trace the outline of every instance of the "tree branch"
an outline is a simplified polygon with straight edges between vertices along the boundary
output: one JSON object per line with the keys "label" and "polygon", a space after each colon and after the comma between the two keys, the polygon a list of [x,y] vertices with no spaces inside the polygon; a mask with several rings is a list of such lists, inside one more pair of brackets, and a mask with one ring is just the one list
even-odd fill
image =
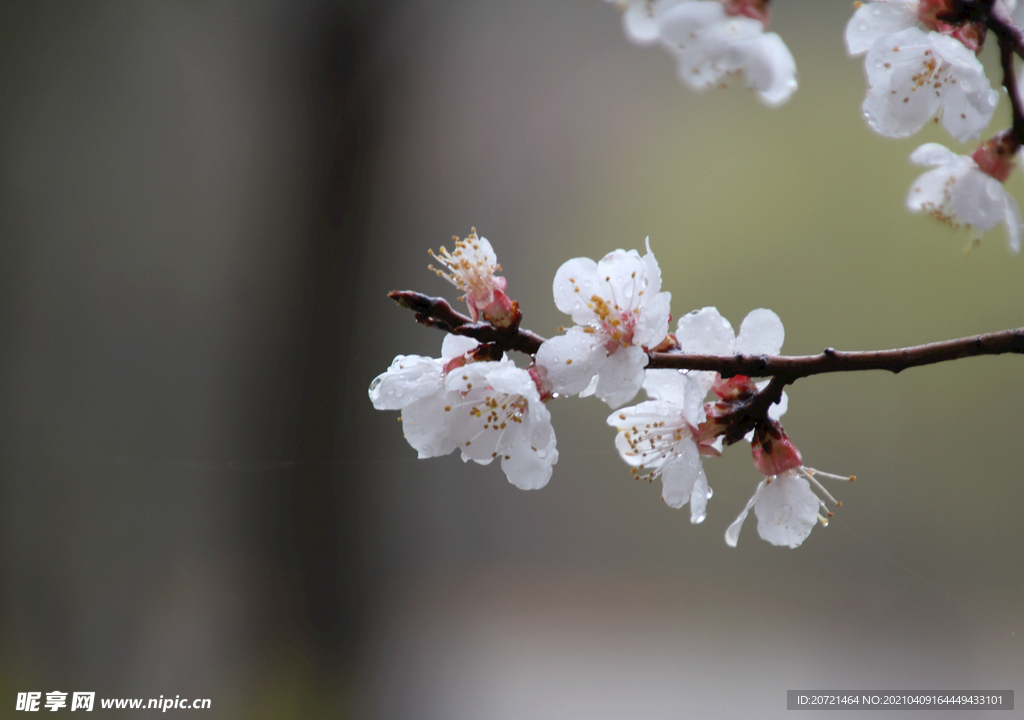
{"label": "tree branch", "polygon": [[[802,356],[715,356],[682,353],[650,352],[648,369],[681,369],[715,371],[726,377],[741,375],[777,378],[779,382],[772,385],[773,402],[777,400],[782,387],[800,378],[823,373],[882,370],[898,373],[908,368],[939,363],[970,357],[1011,353],[1024,354],[1024,327],[1015,329],[897,349],[873,351],[838,351],[828,347],[821,354]],[[414,310],[417,321],[429,327],[436,327],[451,333],[470,337],[482,343],[493,343],[505,351],[513,350],[533,355],[546,339],[528,330],[496,328],[486,323],[474,323],[472,319],[454,310],[447,301],[412,291],[393,291],[388,295],[401,306]]]}

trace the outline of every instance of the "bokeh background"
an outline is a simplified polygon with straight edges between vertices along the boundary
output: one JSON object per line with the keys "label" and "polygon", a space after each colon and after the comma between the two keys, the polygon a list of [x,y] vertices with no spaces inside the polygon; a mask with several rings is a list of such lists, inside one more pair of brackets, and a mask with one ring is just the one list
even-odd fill
{"label": "bokeh background", "polygon": [[[98,697],[211,697],[211,718],[535,719],[784,717],[788,689],[1020,689],[1024,668],[1024,470],[1022,357],[981,358],[904,372],[810,377],[791,387],[786,427],[812,467],[858,475],[858,483],[830,487],[845,505],[796,551],[766,545],[749,520],[736,550],[722,536],[759,480],[742,447],[706,465],[715,494],[702,526],[661,504],[657,487],[634,482],[614,451],[605,406],[593,399],[552,406],[561,457],[548,488],[522,493],[497,468],[463,464],[456,456],[421,462],[403,441],[396,414],[373,411],[365,390],[397,353],[437,355],[442,338],[385,298],[395,287],[457,295],[426,269],[428,251],[475,226],[494,244],[528,327],[548,336],[564,321],[553,307],[550,279],[563,260],[653,243],[676,314],[713,304],[737,326],[751,308],[772,307],[786,322],[786,353],[895,347],[1024,325],[1024,261],[1009,254],[1000,228],[967,254],[968,236],[904,211],[903,198],[918,170],[906,158],[921,141],[951,142],[937,126],[901,142],[874,137],[860,116],[865,77],[840,42],[850,3],[778,0],[773,22],[798,61],[801,89],[785,107],[769,111],[741,86],[698,96],[679,85],[667,54],[627,43],[613,8],[597,0],[379,0],[375,2],[3,3],[0,22],[0,717],[13,717],[17,691],[95,691]],[[1009,124],[1005,96],[994,127]]]}

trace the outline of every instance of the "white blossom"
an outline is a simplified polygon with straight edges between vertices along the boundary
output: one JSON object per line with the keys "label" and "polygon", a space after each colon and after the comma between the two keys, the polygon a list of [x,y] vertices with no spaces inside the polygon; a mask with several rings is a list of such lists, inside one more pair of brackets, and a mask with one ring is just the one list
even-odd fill
{"label": "white blossom", "polygon": [[465,461],[487,464],[500,457],[502,468],[511,483],[522,489],[538,489],[547,484],[558,456],[550,415],[529,372],[507,361],[471,363],[448,374],[445,385],[452,404],[443,408],[446,415],[451,415],[451,434]]}
{"label": "white blossom", "polygon": [[[797,547],[805,540],[817,522],[827,525],[832,513],[828,511],[825,502],[816,495],[810,487],[811,482],[836,506],[841,505],[819,484],[816,475],[837,480],[854,481],[854,476],[844,477],[801,466],[780,474],[765,477],[759,484],[744,509],[726,531],[725,538],[728,545],[735,547],[743,524],[752,507],[758,519],[758,533],[765,540],[776,546]],[[819,510],[823,510],[827,515],[820,515]]]}
{"label": "white blossom", "polygon": [[914,212],[924,211],[954,228],[965,226],[973,229],[979,235],[1001,223],[1006,223],[1009,246],[1013,252],[1020,253],[1022,236],[1022,216],[1018,205],[999,180],[983,171],[972,157],[958,155],[942,145],[929,142],[915,150],[910,159],[916,164],[935,168],[921,175],[912,185],[907,198],[908,208]]}
{"label": "white blossom", "polygon": [[616,250],[597,262],[587,258],[575,258],[564,263],[556,273],[553,289],[555,303],[559,310],[570,315],[577,324],[564,335],[546,340],[536,355],[536,363],[543,371],[554,392],[564,394],[583,394],[594,381],[593,392],[612,407],[618,407],[631,399],[641,387],[648,358],[644,348],[656,346],[667,336],[671,293],[661,291],[661,273],[648,242],[646,254],[642,258],[636,250]]}
{"label": "white blossom", "polygon": [[874,42],[867,54],[865,65],[870,87],[862,107],[870,125],[878,133],[888,137],[905,137],[917,131],[932,117],[941,114],[943,125],[961,143],[977,137],[990,121],[998,101],[998,93],[991,88],[982,65],[973,52],[957,39],[937,32],[925,32],[915,26],[894,34],[881,37]]}
{"label": "white blossom", "polygon": [[765,32],[763,20],[728,12],[725,4],[711,0],[693,0],[675,4],[657,15],[658,28],[663,43],[676,54],[680,78],[693,89],[701,90],[721,85],[726,78],[743,73],[749,88],[756,91],[761,101],[770,106],[782,105],[795,91],[797,87],[795,60],[782,39],[775,32]]}
{"label": "white blossom", "polygon": [[516,304],[506,296],[507,280],[494,274],[502,269],[488,240],[477,235],[476,228],[472,228],[469,236],[463,240],[454,237],[455,251],[449,252],[443,245],[436,255],[431,249],[429,254],[446,268],[442,269],[430,265],[429,269],[456,286],[464,295],[473,320],[477,321],[482,317],[497,327],[507,327],[518,322],[520,313]]}
{"label": "white blossom", "polygon": [[529,372],[504,359],[498,362],[472,362],[470,356],[478,343],[468,338],[450,335],[445,338],[440,359],[417,356],[397,356],[388,371],[371,382],[369,394],[375,408],[383,410],[401,410],[404,435],[421,459],[449,454],[458,447],[464,460],[487,464],[500,456],[502,468],[510,482],[523,489],[541,488],[548,482],[558,455],[549,413]]}
{"label": "white blossom", "polygon": [[[674,395],[674,401],[666,400],[645,401],[635,406],[621,409],[610,415],[607,422],[619,430],[615,440],[616,447],[624,461],[631,466],[633,476],[649,480],[660,479],[662,484],[662,498],[669,507],[678,508],[690,502],[692,523],[700,523],[705,519],[707,502],[712,494],[703,469],[700,450],[694,436],[694,427],[703,420],[698,397],[696,402],[686,400],[695,397],[696,388],[694,384],[690,389]],[[694,382],[676,373],[685,382]]]}
{"label": "white blossom", "polygon": [[752,506],[758,519],[758,532],[761,537],[774,545],[794,548],[800,545],[810,533],[818,519],[819,500],[810,488],[808,481],[795,470],[762,480],[742,512],[726,531],[726,543],[735,548],[744,521]]}

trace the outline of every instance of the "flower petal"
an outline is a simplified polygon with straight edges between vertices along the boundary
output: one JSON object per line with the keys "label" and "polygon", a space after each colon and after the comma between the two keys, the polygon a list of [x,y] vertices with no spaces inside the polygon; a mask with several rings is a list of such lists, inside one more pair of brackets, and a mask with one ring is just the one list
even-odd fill
{"label": "flower petal", "polygon": [[1020,254],[1022,241],[1022,218],[1020,209],[1014,197],[1007,193],[1006,197],[1005,216],[1005,220],[1007,227],[1008,243],[1011,250],[1016,254]]}
{"label": "flower petal", "polygon": [[686,314],[679,319],[676,335],[683,353],[723,356],[734,354],[735,338],[734,330],[728,320],[721,316],[716,307],[705,307]]}
{"label": "flower petal", "polygon": [[[695,442],[690,437],[685,437],[675,445],[676,456],[664,466],[661,473],[662,491],[662,498],[668,506],[677,509],[681,507],[690,501],[695,485],[699,480],[705,488],[706,481],[699,451]],[[692,520],[699,523],[704,517]]]}
{"label": "flower petal", "polygon": [[771,482],[767,482],[754,505],[754,510],[758,520],[758,532],[761,537],[776,546],[786,546],[792,548],[799,546],[810,533],[817,521],[819,503],[817,498],[811,490],[807,480],[792,473],[785,473],[774,478]]}
{"label": "flower petal", "polygon": [[604,359],[598,366],[598,383],[594,394],[613,408],[618,408],[633,398],[641,388],[644,378],[644,368],[648,361],[648,357],[641,347],[633,346],[626,348],[621,348]]}
{"label": "flower petal", "polygon": [[451,433],[451,423],[452,411],[445,411],[458,398],[453,394],[438,396],[430,396],[414,401],[402,410],[402,426],[404,435],[410,446],[417,450],[419,459],[444,456],[452,452],[456,446]]}
{"label": "flower petal", "polygon": [[547,381],[555,392],[568,395],[574,395],[583,391],[595,376],[606,353],[602,337],[579,326],[574,326],[564,335],[551,338],[543,343],[535,356],[537,365],[545,369]]}
{"label": "flower petal", "polygon": [[518,440],[502,458],[501,466],[509,481],[521,489],[529,490],[543,488],[551,478],[553,466],[558,460],[555,435],[551,430],[550,417],[543,405],[535,408],[531,403],[530,412],[536,416],[531,419],[532,431],[521,433]]}
{"label": "flower petal", "polygon": [[597,264],[592,258],[572,258],[562,264],[556,272],[553,284],[553,294],[556,307],[562,312],[571,316],[576,323],[582,325],[595,321],[597,316],[588,305],[592,296],[602,294],[604,283],[599,281]]}
{"label": "flower petal", "polygon": [[742,323],[735,347],[736,352],[746,355],[777,355],[780,351],[785,338],[784,328],[781,320],[777,314],[768,309],[761,308],[751,311],[745,318]]}
{"label": "flower petal", "polygon": [[736,547],[742,526],[751,509],[754,505],[766,484],[766,480],[762,480],[756,489],[754,493],[743,510],[734,521],[727,529],[725,535],[725,541],[731,547]]}
{"label": "flower petal", "polygon": [[848,53],[853,56],[865,53],[871,48],[875,41],[884,36],[891,35],[916,24],[917,20],[916,14],[906,2],[866,2],[858,8],[846,26],[845,39]]}
{"label": "flower petal", "polygon": [[770,107],[776,107],[786,102],[797,89],[797,76],[795,60],[782,38],[774,32],[764,33],[757,39],[749,44],[744,70],[748,87],[757,92],[761,101]]}
{"label": "flower petal", "polygon": [[369,396],[375,408],[379,410],[398,410],[423,397],[442,392],[443,388],[441,376],[442,370],[441,363],[432,358],[420,356],[407,356],[399,355],[394,360],[390,368],[373,380],[369,388]]}

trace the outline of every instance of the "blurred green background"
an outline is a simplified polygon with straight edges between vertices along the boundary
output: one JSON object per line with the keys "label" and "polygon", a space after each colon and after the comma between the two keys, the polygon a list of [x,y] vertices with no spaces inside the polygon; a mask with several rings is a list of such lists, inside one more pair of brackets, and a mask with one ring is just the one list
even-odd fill
{"label": "blurred green background", "polygon": [[[859,476],[857,484],[828,486],[845,504],[796,551],[768,546],[749,520],[736,550],[722,536],[760,479],[741,446],[705,466],[715,493],[702,526],[660,503],[658,488],[634,482],[614,451],[606,407],[593,399],[552,405],[561,458],[548,488],[522,493],[497,468],[463,464],[456,456],[417,462],[393,414],[373,411],[365,390],[396,354],[438,354],[442,338],[385,298],[391,288],[457,295],[426,269],[428,251],[475,227],[493,242],[527,327],[548,336],[564,321],[550,299],[553,271],[568,258],[642,246],[649,235],[677,315],[713,304],[737,327],[748,310],[769,306],[785,321],[787,354],[903,346],[1024,325],[1024,268],[997,228],[967,255],[968,236],[904,211],[903,199],[918,170],[906,158],[923,141],[957,146],[938,125],[900,142],[873,136],[861,116],[864,70],[841,46],[849,3],[778,0],[772,22],[796,57],[801,89],[782,109],[766,110],[741,86],[700,95],[681,87],[666,53],[628,44],[613,8],[597,0],[396,0],[372,3],[6,3],[0,11],[0,419],[0,717],[12,716],[17,691],[95,691],[98,697],[211,697],[213,718],[351,717],[392,719],[785,717],[786,689],[1019,689],[1024,665],[1022,362],[1020,357],[979,358],[912,371],[811,377],[791,386],[786,428],[812,467]],[[1005,96],[992,129],[1009,124]],[[997,78],[994,47],[983,58]],[[1024,200],[1019,174],[1009,188]]]}

